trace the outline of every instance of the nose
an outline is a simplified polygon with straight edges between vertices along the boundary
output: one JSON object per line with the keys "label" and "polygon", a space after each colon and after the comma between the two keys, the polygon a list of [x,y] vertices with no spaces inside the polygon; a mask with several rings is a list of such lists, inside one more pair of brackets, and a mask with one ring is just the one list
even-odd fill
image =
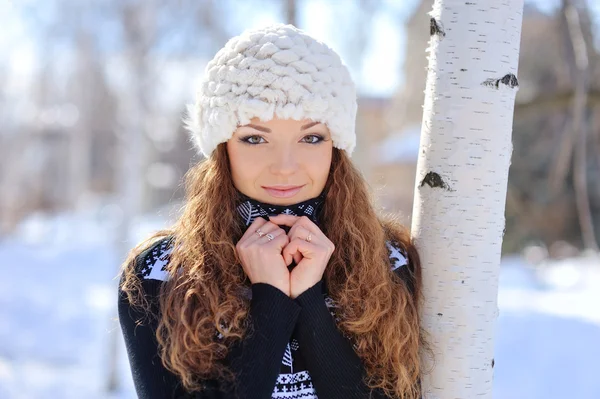
{"label": "nose", "polygon": [[271,173],[278,175],[292,175],[297,171],[298,167],[298,155],[296,151],[290,146],[286,146],[285,148],[283,147],[278,148],[276,152],[272,156],[271,168]]}

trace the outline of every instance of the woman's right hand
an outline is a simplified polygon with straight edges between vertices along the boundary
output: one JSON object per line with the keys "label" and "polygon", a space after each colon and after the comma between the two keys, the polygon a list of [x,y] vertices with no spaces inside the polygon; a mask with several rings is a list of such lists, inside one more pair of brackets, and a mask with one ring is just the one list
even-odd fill
{"label": "woman's right hand", "polygon": [[[290,296],[290,275],[286,264],[282,254],[283,249],[289,242],[289,238],[284,230],[274,223],[267,221],[258,216],[249,227],[236,245],[236,249],[243,268],[246,274],[249,278],[252,284],[259,283],[267,283],[279,289],[287,295]],[[257,233],[257,229],[265,234],[261,236]],[[266,234],[271,234],[273,239],[269,240]]]}

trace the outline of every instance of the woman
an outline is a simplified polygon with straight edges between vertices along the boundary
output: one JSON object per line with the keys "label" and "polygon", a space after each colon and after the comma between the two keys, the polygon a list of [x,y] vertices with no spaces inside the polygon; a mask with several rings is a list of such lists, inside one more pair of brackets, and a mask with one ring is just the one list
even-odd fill
{"label": "woman", "polygon": [[186,123],[195,143],[206,159],[192,168],[186,177],[186,202],[183,214],[172,228],[139,245],[124,263],[119,290],[119,317],[139,398],[414,398],[418,397],[420,332],[418,310],[421,282],[418,256],[406,230],[393,219],[376,216],[365,183],[349,159],[355,145],[356,89],[345,66],[330,48],[290,25],[276,25],[246,32],[230,40],[209,63],[194,106],[190,106]]}

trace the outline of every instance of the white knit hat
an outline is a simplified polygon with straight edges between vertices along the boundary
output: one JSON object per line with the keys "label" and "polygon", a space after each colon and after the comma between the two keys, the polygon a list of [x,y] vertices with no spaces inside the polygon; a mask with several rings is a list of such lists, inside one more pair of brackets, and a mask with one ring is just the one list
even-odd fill
{"label": "white knit hat", "polygon": [[348,70],[339,57],[331,48],[291,25],[276,24],[265,28],[246,31],[239,36],[230,39],[207,65],[204,77],[197,92],[196,103],[187,105],[187,114],[183,121],[190,132],[194,143],[205,157],[209,157],[217,145],[230,139],[238,126],[248,124],[254,116],[265,122],[274,118],[302,120],[307,119],[324,123],[329,127],[334,147],[345,150],[351,156],[355,146],[356,90]]}

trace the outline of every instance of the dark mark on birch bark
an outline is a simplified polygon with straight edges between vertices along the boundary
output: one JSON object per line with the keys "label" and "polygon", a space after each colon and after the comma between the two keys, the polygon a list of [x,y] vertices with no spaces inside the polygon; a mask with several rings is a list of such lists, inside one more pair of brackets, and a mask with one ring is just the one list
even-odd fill
{"label": "dark mark on birch bark", "polygon": [[460,71],[464,71],[462,72],[467,71],[467,69],[461,68]]}
{"label": "dark mark on birch bark", "polygon": [[514,74],[510,73],[508,74],[507,74],[503,77],[499,79],[490,78],[483,82],[483,85],[491,87],[494,87],[498,89],[501,83],[511,88],[514,88],[519,86],[517,78]]}
{"label": "dark mark on birch bark", "polygon": [[441,317],[442,316],[444,315],[441,313],[436,314]]}
{"label": "dark mark on birch bark", "polygon": [[433,188],[437,188],[436,187],[445,189],[449,191],[452,191],[449,186],[445,183],[439,174],[434,172],[428,172],[422,180],[420,184],[420,187],[422,187],[426,184]]}
{"label": "dark mark on birch bark", "polygon": [[495,359],[492,359],[491,364],[492,368],[494,368],[495,364]]}
{"label": "dark mark on birch bark", "polygon": [[440,23],[437,22],[435,18],[431,17],[433,18],[430,18],[430,36],[436,35],[436,34],[444,38],[445,34],[445,33]]}

